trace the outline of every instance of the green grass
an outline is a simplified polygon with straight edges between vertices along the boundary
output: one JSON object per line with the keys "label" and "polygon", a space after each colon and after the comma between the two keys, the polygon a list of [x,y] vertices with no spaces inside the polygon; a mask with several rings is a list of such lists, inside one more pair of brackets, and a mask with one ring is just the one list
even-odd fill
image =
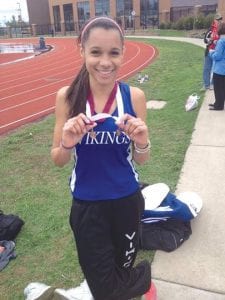
{"label": "green grass", "polygon": [[148,28],[150,29],[141,30],[137,30],[136,29],[135,34],[143,34],[157,36],[168,36],[181,37],[185,37],[189,35],[193,31],[188,32],[188,31],[181,30],[163,29],[154,29]]}
{"label": "green grass", "polygon": [[[65,288],[77,285],[83,278],[78,261],[73,238],[68,221],[71,202],[68,184],[72,163],[61,169],[54,166],[50,158],[50,152],[54,122],[54,117],[52,115],[38,122],[27,125],[7,135],[0,138],[0,179],[1,208],[6,213],[16,213],[26,222],[16,240],[16,248],[17,258],[11,261],[7,267],[1,272],[1,279],[0,288],[1,300],[13,300],[24,299],[23,290],[29,282],[37,281],[56,286]],[[157,40],[142,40],[153,45],[159,49],[159,55],[153,64],[142,70],[142,74],[149,74],[150,81],[142,84],[141,88],[145,91],[147,100],[164,100],[168,102],[163,110],[148,110],[148,121],[152,144],[152,158],[145,166],[138,166],[141,180],[149,183],[164,182],[174,191],[176,186],[198,112],[198,108],[190,112],[185,112],[184,107],[188,95],[199,90],[201,82],[203,51],[200,47],[185,43]],[[154,253],[150,251],[141,251],[138,255],[137,261],[145,258],[152,260]],[[139,86],[135,76],[129,80],[130,84]]]}
{"label": "green grass", "polygon": [[142,29],[136,29],[135,31],[131,29],[132,30],[127,30],[126,33],[128,35],[132,34],[139,35],[157,36],[170,37],[190,37],[203,38],[204,36],[204,32],[206,32],[206,29],[190,30],[180,30],[168,29],[148,28],[144,30]]}

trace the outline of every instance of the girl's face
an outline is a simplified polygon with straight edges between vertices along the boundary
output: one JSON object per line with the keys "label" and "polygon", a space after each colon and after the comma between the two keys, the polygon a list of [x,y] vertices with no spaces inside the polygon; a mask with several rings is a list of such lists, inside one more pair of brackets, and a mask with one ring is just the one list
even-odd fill
{"label": "girl's face", "polygon": [[110,84],[114,83],[117,77],[118,70],[122,63],[123,55],[123,45],[121,39],[120,34],[118,30],[110,29],[107,30],[102,28],[92,28],[90,32],[88,39],[85,43],[83,48],[81,48],[81,55],[83,56],[88,72],[89,72],[90,84],[95,83],[103,85]]}

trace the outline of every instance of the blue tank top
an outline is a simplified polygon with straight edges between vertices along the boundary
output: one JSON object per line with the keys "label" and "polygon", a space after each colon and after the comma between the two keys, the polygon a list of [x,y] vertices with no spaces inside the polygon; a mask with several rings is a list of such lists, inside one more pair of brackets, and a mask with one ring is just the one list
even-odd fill
{"label": "blue tank top", "polygon": [[[94,129],[96,136],[91,138],[90,132],[84,136],[80,143],[75,146],[75,162],[70,181],[70,186],[73,197],[83,200],[105,200],[122,198],[134,193],[139,188],[138,181],[138,175],[133,164],[131,144],[130,138],[122,132],[118,135],[114,117],[122,116],[120,114],[127,113],[135,117],[135,113],[132,107],[129,85],[120,82],[118,86],[119,91],[117,91],[116,100],[117,98],[117,107],[110,118],[106,118],[104,122],[100,122]],[[120,95],[121,103],[118,103],[118,92]]]}

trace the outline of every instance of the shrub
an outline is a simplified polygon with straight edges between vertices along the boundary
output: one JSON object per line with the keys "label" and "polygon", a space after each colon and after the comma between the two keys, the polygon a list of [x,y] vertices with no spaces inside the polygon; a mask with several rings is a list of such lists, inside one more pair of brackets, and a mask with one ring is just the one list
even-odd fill
{"label": "shrub", "polygon": [[196,17],[192,16],[181,17],[178,21],[174,22],[164,22],[160,23],[159,28],[162,29],[166,29],[183,30],[202,29],[206,29],[210,28],[210,26],[214,18],[214,14],[210,14],[206,16],[202,15],[204,14],[200,14]]}
{"label": "shrub", "polygon": [[189,16],[185,18],[184,19],[184,29],[187,30],[192,30],[193,28],[194,21],[194,17],[193,16]]}
{"label": "shrub", "polygon": [[162,29],[171,29],[172,27],[172,23],[170,22],[165,22],[167,23],[162,22],[161,24],[160,22],[159,28]]}
{"label": "shrub", "polygon": [[194,23],[194,29],[200,29],[204,28],[204,22],[205,16],[202,14],[200,14],[195,18]]}
{"label": "shrub", "polygon": [[207,29],[210,28],[211,25],[214,19],[214,14],[211,14],[207,15],[204,19],[203,27],[204,26],[203,28]]}

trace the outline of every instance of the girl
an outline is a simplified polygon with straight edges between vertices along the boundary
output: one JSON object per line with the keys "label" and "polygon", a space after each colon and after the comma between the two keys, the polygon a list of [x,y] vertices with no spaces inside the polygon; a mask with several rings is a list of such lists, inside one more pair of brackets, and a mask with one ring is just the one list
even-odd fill
{"label": "girl", "polygon": [[219,28],[218,33],[220,37],[217,43],[215,50],[210,50],[210,55],[214,62],[213,74],[214,88],[215,101],[214,104],[210,104],[210,110],[224,110],[225,92],[225,24],[224,22],[220,24]]}
{"label": "girl", "polygon": [[103,300],[126,300],[144,294],[151,288],[151,275],[149,262],[143,261],[133,268],[138,246],[138,232],[140,216],[144,208],[143,199],[138,182],[138,176],[132,161],[141,164],[148,160],[150,148],[148,129],[145,123],[146,115],[146,100],[144,94],[141,90],[116,80],[119,69],[122,63],[124,52],[124,39],[122,30],[116,22],[108,17],[99,17],[90,20],[84,27],[79,38],[80,50],[84,63],[82,68],[70,87],[65,87],[59,90],[56,101],[56,121],[51,155],[55,165],[63,166],[70,161],[72,151],[75,158],[75,162],[70,181],[70,186],[73,199],[70,217],[70,223],[75,238],[80,265],[85,276],[86,280],[81,287],[65,291],[59,289],[55,291],[66,298],[80,293],[83,287],[90,288],[88,299]]}

